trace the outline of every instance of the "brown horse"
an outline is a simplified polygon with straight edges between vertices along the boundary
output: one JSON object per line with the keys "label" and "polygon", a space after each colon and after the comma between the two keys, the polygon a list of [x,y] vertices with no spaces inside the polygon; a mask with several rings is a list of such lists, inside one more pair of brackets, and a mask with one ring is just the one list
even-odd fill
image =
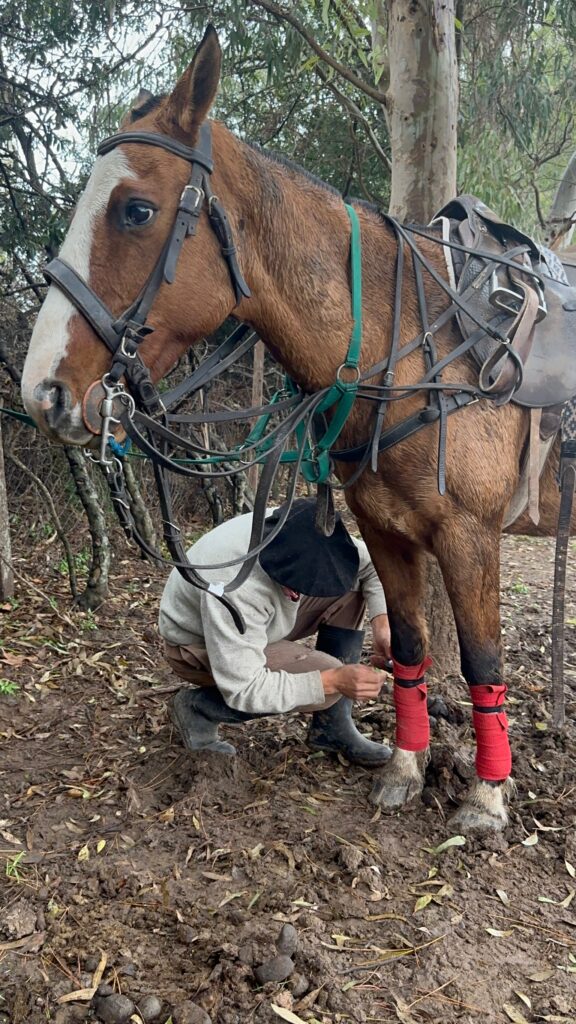
{"label": "brown horse", "polygon": [[[383,583],[390,615],[398,724],[396,748],[371,796],[385,808],[398,808],[421,792],[428,740],[425,681],[427,635],[423,612],[427,552],[438,559],[455,615],[461,651],[462,672],[471,689],[478,749],[476,782],[453,822],[459,830],[504,828],[510,759],[505,715],[499,607],[499,543],[505,510],[518,484],[520,455],[528,434],[528,412],[513,404],[498,407],[483,399],[448,419],[446,493],[440,497],[436,478],[438,427],[430,426],[379,456],[377,473],[367,468],[346,494]],[[339,194],[301,170],[240,141],[222,124],[212,120],[213,191],[225,209],[238,246],[242,271],[251,291],[234,312],[253,327],[300,386],[308,393],[331,385],[347,353],[352,327],[349,268],[350,222]],[[189,181],[190,165],[177,152],[131,140],[98,157],[60,254],[116,316],[136,297],[156,265],[177,216],[179,200]],[[82,401],[89,387],[110,369],[111,355],[88,322],[58,286],[51,285],[34,330],[23,374],[23,396],[26,408],[43,431],[56,441],[84,446],[92,438],[82,419]],[[139,350],[155,381],[161,379],[190,345],[214,331],[235,308],[236,298],[220,243],[204,208],[197,220],[195,236],[183,242],[173,284],[161,283],[148,318],[153,330]],[[120,128],[161,134],[189,147],[196,146],[218,87],[221,55],[216,33],[209,28],[190,66],[169,96],[140,99]],[[369,368],[389,352],[395,281],[396,235],[376,209],[355,202],[362,238],[364,340],[361,367]],[[401,344],[422,331],[412,265],[404,273]],[[374,412],[369,402],[357,402],[338,443],[342,447],[358,445],[367,439]],[[557,488],[550,470],[542,483],[540,532],[553,532],[558,508]],[[424,370],[421,348],[398,363],[395,386],[418,382]],[[445,370],[444,381],[478,381],[478,369],[464,356]],[[390,407],[387,427],[426,404],[421,391]],[[449,305],[446,294],[427,276],[426,292],[431,318]],[[451,320],[437,338],[440,358],[461,340]],[[446,273],[439,247],[424,239],[421,250],[440,274]],[[338,473],[344,481],[355,467],[342,463]]]}

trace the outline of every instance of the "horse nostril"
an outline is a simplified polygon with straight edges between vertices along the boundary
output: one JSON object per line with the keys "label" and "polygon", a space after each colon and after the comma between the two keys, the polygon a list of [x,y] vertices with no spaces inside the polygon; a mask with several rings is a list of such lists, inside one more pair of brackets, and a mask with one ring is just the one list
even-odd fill
{"label": "horse nostril", "polygon": [[61,421],[68,418],[71,405],[71,394],[67,386],[58,382],[46,380],[35,388],[35,398],[41,408],[46,423],[52,428],[56,428]]}

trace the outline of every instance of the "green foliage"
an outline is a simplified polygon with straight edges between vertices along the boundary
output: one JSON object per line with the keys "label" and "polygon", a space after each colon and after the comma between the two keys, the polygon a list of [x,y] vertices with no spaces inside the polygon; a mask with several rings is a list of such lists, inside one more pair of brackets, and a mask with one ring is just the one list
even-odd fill
{"label": "green foliage", "polygon": [[20,881],[19,865],[25,856],[25,851],[21,851],[11,858],[7,859],[6,863],[5,872],[6,878]]}
{"label": "green foliage", "polygon": [[0,695],[6,696],[10,696],[14,695],[18,692],[19,688],[18,684],[14,681],[3,678],[0,678]]}
{"label": "green foliage", "polygon": [[509,0],[495,5],[488,0],[471,0],[465,6],[461,68],[461,120],[459,128],[459,185],[463,191],[474,191],[503,214],[531,230],[538,224],[537,204],[546,213],[575,144],[574,108],[576,101],[576,81],[574,77],[574,46],[576,42],[576,6],[572,0]]}
{"label": "green foliage", "polygon": [[[96,139],[115,129],[140,85],[157,92],[167,89],[189,61],[208,20],[206,5],[159,4],[154,0],[105,0],[5,0],[0,12],[0,298],[19,310],[35,306],[41,294],[30,287],[40,279],[39,264],[59,247],[71,211],[91,165]],[[259,0],[212,0],[208,12],[219,31],[224,50],[224,74],[215,112],[239,135],[297,161],[341,192],[388,205],[390,174],[369,136],[389,155],[389,141],[384,106],[357,85],[387,90],[386,6],[384,0],[293,0],[282,7],[299,26],[268,12]],[[574,145],[576,3],[572,0],[464,0],[457,24],[460,53],[459,189],[477,193],[502,214],[531,230],[538,222],[538,205],[545,214]],[[355,85],[328,64],[309,44],[309,39],[356,79]]]}
{"label": "green foliage", "polygon": [[[74,554],[74,565],[77,575],[87,575],[91,561],[91,553],[87,548],[83,548]],[[69,575],[69,563],[64,557],[58,564],[58,570],[60,574],[64,576]]]}

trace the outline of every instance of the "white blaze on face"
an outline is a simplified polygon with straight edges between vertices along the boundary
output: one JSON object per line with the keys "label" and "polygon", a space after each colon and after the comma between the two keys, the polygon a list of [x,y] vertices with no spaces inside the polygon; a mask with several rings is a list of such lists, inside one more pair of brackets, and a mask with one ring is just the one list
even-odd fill
{"label": "white blaze on face", "polygon": [[[94,229],[99,217],[105,213],[112,190],[124,179],[133,176],[129,161],[123,152],[118,148],[96,159],[92,173],[77,206],[69,229],[59,255],[90,285],[90,268]],[[70,322],[77,310],[71,302],[55,285],[51,285],[36,321],[24,367],[22,381],[22,395],[26,409],[32,415],[42,407],[34,394],[36,387],[46,380],[54,381],[57,368],[68,352]],[[73,424],[80,426],[81,421],[80,403],[70,411]]]}

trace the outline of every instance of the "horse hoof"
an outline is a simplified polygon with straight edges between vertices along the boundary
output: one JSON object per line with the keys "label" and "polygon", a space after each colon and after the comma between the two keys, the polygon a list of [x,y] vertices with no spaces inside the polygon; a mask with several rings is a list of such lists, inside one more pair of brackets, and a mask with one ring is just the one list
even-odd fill
{"label": "horse hoof", "polygon": [[417,798],[422,793],[423,783],[422,778],[388,779],[385,771],[382,776],[375,781],[369,797],[371,803],[389,810],[397,810]]}
{"label": "horse hoof", "polygon": [[508,824],[508,817],[504,809],[497,812],[492,812],[484,808],[474,805],[464,803],[451,817],[447,823],[454,834],[483,834],[493,832],[502,832]]}

